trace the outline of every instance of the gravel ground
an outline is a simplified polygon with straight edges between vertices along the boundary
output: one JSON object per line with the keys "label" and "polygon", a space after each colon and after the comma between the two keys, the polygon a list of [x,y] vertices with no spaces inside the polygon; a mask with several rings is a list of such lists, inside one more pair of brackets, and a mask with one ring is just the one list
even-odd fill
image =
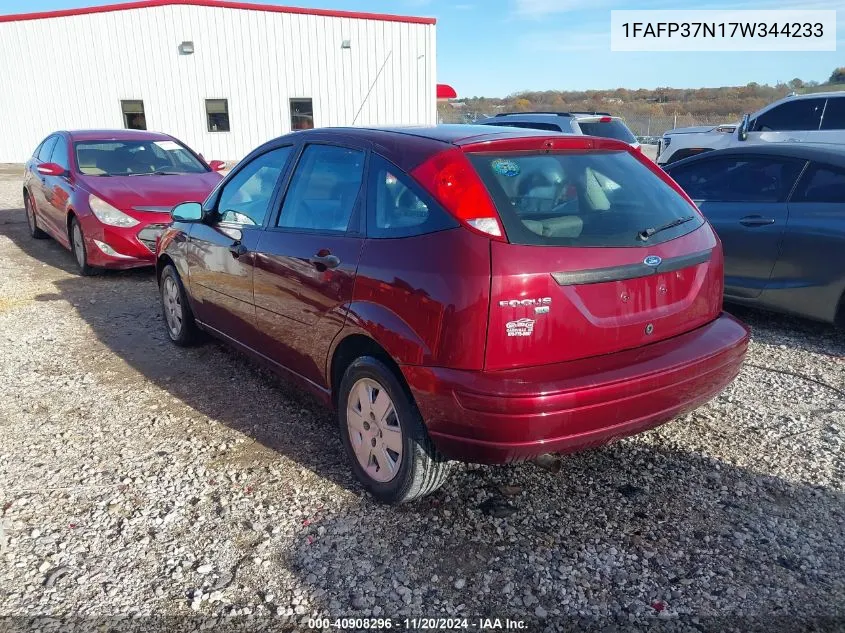
{"label": "gravel ground", "polygon": [[74,273],[71,255],[51,240],[30,240],[20,202],[20,168],[0,169],[0,526],[0,614],[21,625],[36,616],[121,617],[156,623],[145,616],[172,616],[171,624],[191,617],[234,616],[250,631],[271,622],[280,629],[307,629],[288,616],[467,617],[472,631],[481,615],[522,620],[530,630],[574,630],[578,627],[629,630],[668,626],[674,630],[806,630],[812,618],[829,617],[814,630],[843,630],[845,619],[845,335],[826,326],[750,311],[738,312],[755,329],[748,362],[737,381],[712,403],[659,429],[566,460],[556,476],[529,465],[494,468],[465,465],[440,492],[416,504],[397,508],[378,506],[356,485],[344,460],[330,414],[244,357],[214,342],[185,352],[168,343],[159,314],[154,275],[144,271],[83,278]]}

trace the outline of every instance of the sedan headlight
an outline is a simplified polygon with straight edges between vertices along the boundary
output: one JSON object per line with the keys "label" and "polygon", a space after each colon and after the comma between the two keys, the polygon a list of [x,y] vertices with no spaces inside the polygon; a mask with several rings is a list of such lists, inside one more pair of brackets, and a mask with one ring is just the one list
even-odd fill
{"label": "sedan headlight", "polygon": [[108,225],[126,228],[132,227],[138,225],[139,221],[124,213],[113,206],[92,194],[89,194],[89,205],[92,211],[99,221]]}

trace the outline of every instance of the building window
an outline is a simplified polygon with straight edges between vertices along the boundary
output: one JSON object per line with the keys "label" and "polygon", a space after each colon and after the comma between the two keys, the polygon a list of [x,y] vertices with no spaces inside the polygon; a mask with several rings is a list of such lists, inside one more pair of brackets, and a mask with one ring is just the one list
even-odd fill
{"label": "building window", "polygon": [[206,105],[207,123],[209,132],[230,132],[230,126],[228,108],[228,103],[227,99],[206,99],[205,103]]}
{"label": "building window", "polygon": [[147,130],[143,100],[122,100],[121,104],[124,126],[126,129]]}
{"label": "building window", "polygon": [[314,128],[312,99],[290,99],[291,129],[296,130],[310,129]]}

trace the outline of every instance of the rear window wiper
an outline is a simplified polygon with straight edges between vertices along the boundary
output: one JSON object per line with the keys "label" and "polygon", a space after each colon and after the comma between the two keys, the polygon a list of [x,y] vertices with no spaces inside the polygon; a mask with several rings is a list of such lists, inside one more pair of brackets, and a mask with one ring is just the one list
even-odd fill
{"label": "rear window wiper", "polygon": [[657,227],[650,227],[643,230],[638,233],[639,240],[646,241],[652,236],[663,231],[679,226],[695,219],[694,214],[676,219],[661,226]]}

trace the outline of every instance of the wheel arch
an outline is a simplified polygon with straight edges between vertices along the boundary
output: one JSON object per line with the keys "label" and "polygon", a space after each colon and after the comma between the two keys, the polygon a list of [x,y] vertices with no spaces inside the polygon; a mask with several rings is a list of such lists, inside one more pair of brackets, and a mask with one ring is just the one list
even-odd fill
{"label": "wheel arch", "polygon": [[346,369],[358,358],[365,356],[371,356],[381,361],[391,369],[410,398],[412,395],[399,365],[384,347],[372,337],[364,333],[352,331],[341,338],[336,342],[334,349],[330,355],[327,370],[332,406],[336,409],[338,405],[339,389]]}
{"label": "wheel arch", "polygon": [[157,257],[156,262],[155,271],[156,269],[156,279],[157,285],[161,280],[161,275],[164,269],[168,264],[172,265],[176,268],[175,262],[170,255],[166,253],[162,253]]}
{"label": "wheel arch", "polygon": [[77,215],[75,211],[72,207],[69,207],[67,211],[66,218],[66,227],[68,239],[70,241],[72,240],[71,233],[71,228],[73,220],[77,218]]}

